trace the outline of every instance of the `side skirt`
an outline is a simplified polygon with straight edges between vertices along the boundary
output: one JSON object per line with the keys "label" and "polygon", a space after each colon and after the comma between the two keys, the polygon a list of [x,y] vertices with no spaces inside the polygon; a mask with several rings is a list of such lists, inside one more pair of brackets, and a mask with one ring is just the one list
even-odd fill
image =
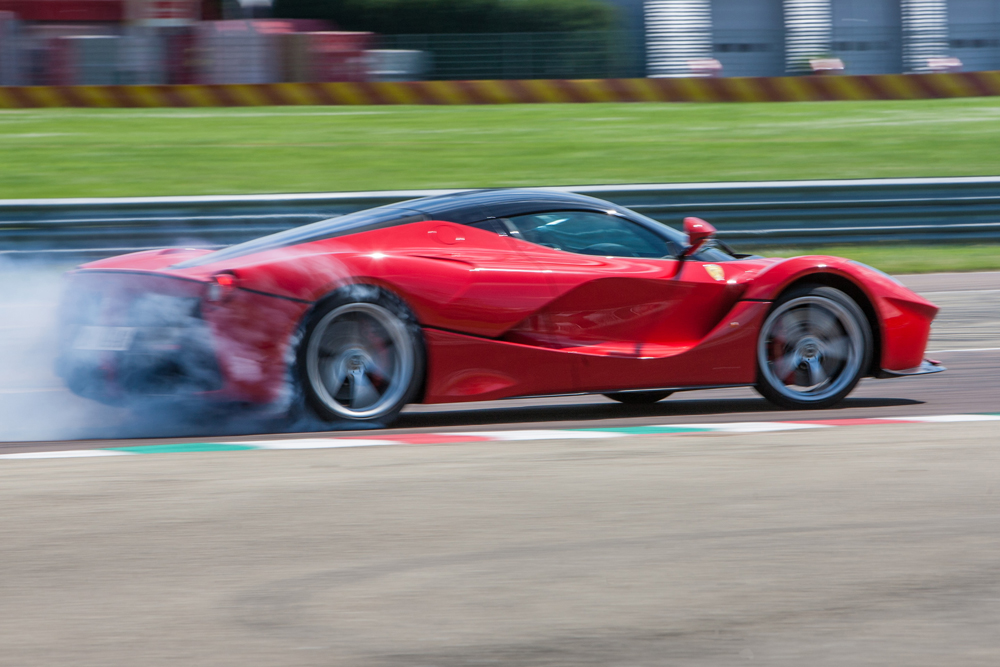
{"label": "side skirt", "polygon": [[909,377],[943,372],[947,369],[939,362],[925,359],[918,367],[902,370],[891,370],[881,369],[875,377],[881,379],[885,379],[901,377]]}

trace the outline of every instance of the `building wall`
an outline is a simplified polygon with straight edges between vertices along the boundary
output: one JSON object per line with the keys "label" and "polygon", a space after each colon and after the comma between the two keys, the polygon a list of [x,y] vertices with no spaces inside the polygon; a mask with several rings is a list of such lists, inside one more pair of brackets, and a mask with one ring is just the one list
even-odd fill
{"label": "building wall", "polygon": [[900,0],[901,4],[903,42],[903,70],[907,72],[923,72],[930,71],[929,63],[932,58],[939,58],[948,55],[948,37],[947,0]]}
{"label": "building wall", "polygon": [[809,73],[808,60],[819,57],[836,57],[843,61],[846,74],[866,75],[930,71],[933,59],[949,56],[961,59],[963,71],[1000,70],[1000,0],[645,0],[647,54],[658,53],[657,62],[672,62],[653,75],[683,75],[683,59],[704,57],[704,21],[691,21],[695,13],[700,17],[707,11],[712,56],[721,62],[723,76],[768,76]]}
{"label": "building wall", "polygon": [[831,0],[831,52],[844,62],[846,74],[881,74],[902,72],[901,11],[899,0]]}
{"label": "building wall", "polygon": [[784,16],[786,64],[786,71],[791,74],[810,74],[810,61],[817,58],[825,58],[830,56],[831,12],[830,0],[783,0]]}
{"label": "building wall", "polygon": [[989,70],[1000,69],[1000,0],[948,0],[949,54],[961,59],[964,71]]}
{"label": "building wall", "polygon": [[690,74],[689,62],[694,59],[704,59],[712,56],[711,38],[711,5],[709,0],[648,0],[645,4],[645,14],[647,57],[647,75],[653,77],[682,77]]}
{"label": "building wall", "polygon": [[713,55],[723,66],[722,76],[781,76],[784,72],[784,37],[782,0],[713,0],[711,8]]}

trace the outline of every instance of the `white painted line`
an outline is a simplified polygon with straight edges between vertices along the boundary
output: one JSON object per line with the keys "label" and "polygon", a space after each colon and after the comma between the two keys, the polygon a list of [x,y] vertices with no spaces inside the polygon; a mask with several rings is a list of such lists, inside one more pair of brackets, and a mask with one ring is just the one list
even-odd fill
{"label": "white painted line", "polygon": [[396,445],[406,444],[393,440],[367,439],[346,439],[328,438],[326,439],[296,439],[265,441],[231,443],[256,447],[261,449],[282,450],[316,449],[362,447]]}
{"label": "white painted line", "polygon": [[[965,277],[973,273],[981,275],[991,275],[1000,276],[1000,271],[987,271],[965,272],[953,272],[944,272],[936,273],[933,275],[942,276],[960,276]],[[927,275],[929,274],[896,274],[896,278],[904,279],[918,277]]]}
{"label": "white painted line", "polygon": [[[435,444],[429,439],[439,435],[447,440],[457,436],[464,436],[495,441],[528,441],[626,438],[637,434],[629,432],[572,430],[515,430],[511,431],[480,431],[451,433],[427,434],[429,441],[421,444]],[[341,438],[313,438],[234,442],[221,444],[237,444],[256,449],[275,450],[298,450],[407,445],[412,443],[398,440],[357,437]],[[693,429],[719,434],[758,433],[830,428],[838,424],[793,423],[785,422],[734,422],[730,423],[706,423],[666,424],[650,428],[681,429]],[[2,454],[0,459],[50,459],[96,457],[131,455],[146,452],[131,452],[114,449],[49,451]],[[1000,421],[1000,415],[978,414],[941,415],[873,418],[886,423],[901,422],[948,423]]]}
{"label": "white painted line", "polygon": [[1000,347],[992,347],[990,348],[978,348],[958,349],[940,350],[928,351],[924,354],[939,354],[944,353],[967,352],[1000,351]]}
{"label": "white painted line", "polygon": [[[57,249],[53,248],[30,250],[4,250],[0,251],[0,255],[23,255],[45,253],[78,253],[82,252],[93,253],[117,253],[122,254],[142,251],[147,250],[155,250],[162,249],[164,246],[134,246],[132,247],[110,248],[77,248]],[[199,246],[194,249],[218,249],[226,246],[216,245],[210,246]]]}
{"label": "white painted line", "polygon": [[494,431],[449,433],[441,435],[473,436],[500,441],[543,440],[578,439],[599,439],[621,437],[630,435],[626,433],[595,431],[548,430],[515,430],[511,431]]}
{"label": "white painted line", "polygon": [[929,296],[940,295],[969,294],[996,293],[1000,293],[1000,289],[969,289],[965,290],[935,291],[920,292],[923,295]]}
{"label": "white painted line", "polygon": [[66,387],[50,387],[48,388],[26,388],[4,389],[0,389],[0,395],[15,395],[33,393],[40,393],[63,392],[67,391]]}
{"label": "white painted line", "polygon": [[754,433],[822,428],[829,428],[831,425],[821,424],[798,424],[774,422],[737,422],[733,423],[676,424],[664,424],[663,427],[708,429],[717,432],[732,433]]}
{"label": "white painted line", "polygon": [[1000,421],[1000,416],[992,415],[959,414],[955,415],[922,416],[904,417],[895,417],[879,418],[889,421],[904,421],[915,422],[938,423],[972,422],[993,421]]}
{"label": "white painted line", "polygon": [[0,455],[0,459],[47,459],[70,458],[115,456],[132,455],[134,453],[107,449],[98,449],[94,450],[78,450],[56,451],[29,452]]}
{"label": "white painted line", "polygon": [[1000,184],[1000,178],[993,176],[980,177],[903,178],[869,179],[846,179],[771,181],[728,182],[708,183],[643,184],[590,186],[568,186],[548,188],[584,192],[591,190],[629,191],[653,188],[666,191],[688,188],[707,189],[759,189],[763,187],[789,188],[806,187],[824,187],[840,185],[870,185],[874,186],[897,185],[983,184]]}

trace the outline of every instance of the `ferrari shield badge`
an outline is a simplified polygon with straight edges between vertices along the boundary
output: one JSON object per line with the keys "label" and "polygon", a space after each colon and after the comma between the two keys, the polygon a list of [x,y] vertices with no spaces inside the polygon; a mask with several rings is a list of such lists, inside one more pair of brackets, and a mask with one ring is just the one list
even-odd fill
{"label": "ferrari shield badge", "polygon": [[717,281],[721,281],[725,279],[725,273],[722,267],[718,265],[714,264],[705,264],[704,267],[707,272],[713,279]]}

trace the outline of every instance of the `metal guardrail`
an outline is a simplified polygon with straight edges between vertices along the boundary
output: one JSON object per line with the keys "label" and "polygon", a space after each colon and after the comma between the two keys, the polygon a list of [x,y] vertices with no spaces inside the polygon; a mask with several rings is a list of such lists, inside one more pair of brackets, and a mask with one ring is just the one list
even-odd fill
{"label": "metal guardrail", "polygon": [[[583,193],[623,205],[677,227],[685,216],[694,215],[710,220],[719,230],[721,238],[741,249],[800,245],[817,246],[845,243],[1000,241],[1000,177],[897,179],[559,187],[550,189]],[[452,190],[275,195],[29,200],[0,200],[0,255],[36,255],[57,254],[105,256],[141,249],[176,245],[210,247],[226,245],[361,209]]]}

